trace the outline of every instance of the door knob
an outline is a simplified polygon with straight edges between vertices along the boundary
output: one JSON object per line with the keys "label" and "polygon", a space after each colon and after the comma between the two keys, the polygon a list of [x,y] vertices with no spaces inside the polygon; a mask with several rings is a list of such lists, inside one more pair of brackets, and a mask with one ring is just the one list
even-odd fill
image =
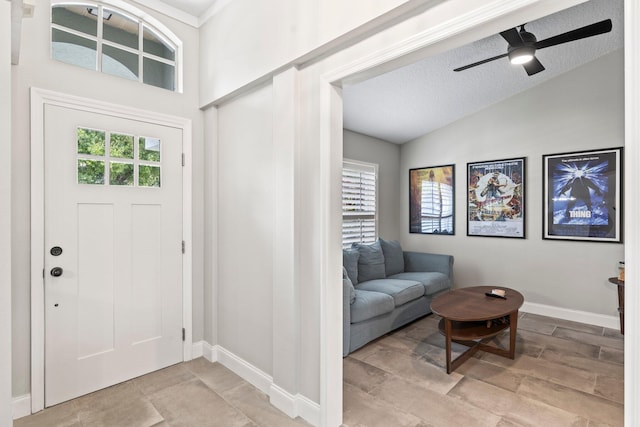
{"label": "door knob", "polygon": [[50,272],[51,276],[56,277],[58,277],[62,275],[63,273],[63,269],[60,267],[55,267],[50,270]]}

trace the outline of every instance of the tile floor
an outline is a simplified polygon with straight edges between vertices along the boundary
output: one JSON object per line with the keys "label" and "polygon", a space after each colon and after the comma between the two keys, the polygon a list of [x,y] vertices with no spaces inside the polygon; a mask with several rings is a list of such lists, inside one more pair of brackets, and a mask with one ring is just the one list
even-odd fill
{"label": "tile floor", "polygon": [[[474,427],[548,427],[561,426],[590,427],[623,426],[623,336],[615,330],[524,313],[519,321],[516,359],[512,360],[479,352],[449,376],[444,369],[444,339],[437,329],[438,317],[431,314],[360,349],[344,359],[344,427]],[[208,427],[263,426],[268,427],[309,426],[303,419],[292,420],[269,404],[267,396],[221,365],[201,359],[177,365],[53,407],[34,415],[15,420],[14,427]],[[509,335],[505,334],[497,340],[504,346]]]}
{"label": "tile floor", "polygon": [[[574,426],[587,427],[624,426],[623,403],[624,378],[623,357],[624,337],[616,330],[541,316],[522,313],[519,320],[515,360],[479,352],[450,375],[445,372],[444,338],[437,330],[439,317],[435,315],[425,317],[356,351],[344,359],[344,425],[350,427],[362,426],[451,427],[463,426],[512,427],[535,427]],[[508,331],[496,340],[503,347],[508,346]],[[464,346],[454,345],[458,353]]]}

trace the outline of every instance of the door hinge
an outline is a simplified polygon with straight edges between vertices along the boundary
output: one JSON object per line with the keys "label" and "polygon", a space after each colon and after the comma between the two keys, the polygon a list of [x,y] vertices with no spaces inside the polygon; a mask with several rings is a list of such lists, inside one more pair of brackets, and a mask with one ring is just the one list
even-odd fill
{"label": "door hinge", "polygon": [[182,254],[185,254],[185,242],[183,239],[181,246]]}
{"label": "door hinge", "polygon": [[186,339],[186,332],[185,328],[182,328],[182,341],[184,342]]}
{"label": "door hinge", "polygon": [[182,161],[181,159],[182,163],[183,168],[185,165],[185,155],[186,154],[182,153]]}

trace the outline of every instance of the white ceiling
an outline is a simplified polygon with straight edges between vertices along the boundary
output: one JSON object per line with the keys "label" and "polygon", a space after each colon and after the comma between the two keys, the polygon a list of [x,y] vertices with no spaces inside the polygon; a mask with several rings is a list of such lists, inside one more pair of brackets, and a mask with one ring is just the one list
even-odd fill
{"label": "white ceiling", "polygon": [[526,24],[526,29],[540,40],[609,18],[612,22],[614,29],[609,33],[548,48],[536,52],[536,56],[547,69],[533,76],[528,76],[521,66],[512,66],[506,57],[460,72],[452,72],[455,68],[506,52],[507,42],[498,34],[356,84],[343,86],[344,110],[344,127],[349,130],[400,144],[414,139],[530,88],[615,50],[623,48],[623,0],[592,0],[582,4]]}

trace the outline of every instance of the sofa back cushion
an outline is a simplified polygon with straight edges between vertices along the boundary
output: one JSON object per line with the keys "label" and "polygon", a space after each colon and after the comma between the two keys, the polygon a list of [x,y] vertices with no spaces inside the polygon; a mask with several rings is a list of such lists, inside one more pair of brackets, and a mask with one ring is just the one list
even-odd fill
{"label": "sofa back cushion", "polygon": [[359,253],[358,264],[358,283],[359,283],[369,280],[385,278],[385,264],[383,252],[379,240],[372,244],[364,244],[354,243],[353,247],[357,249]]}
{"label": "sofa back cushion", "polygon": [[350,248],[348,249],[343,249],[343,266],[346,270],[348,276],[353,285],[358,284],[358,269],[359,251],[355,248]]}
{"label": "sofa back cushion", "polygon": [[396,274],[404,272],[404,255],[400,243],[394,240],[390,241],[379,238],[384,257],[385,269],[385,273],[387,277]]}

